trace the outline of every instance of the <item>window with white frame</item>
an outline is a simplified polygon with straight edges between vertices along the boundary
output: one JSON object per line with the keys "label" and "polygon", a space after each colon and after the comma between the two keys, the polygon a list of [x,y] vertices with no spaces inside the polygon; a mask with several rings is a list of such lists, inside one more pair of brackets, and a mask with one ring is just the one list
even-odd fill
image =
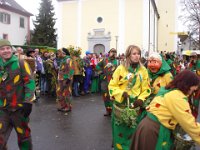
{"label": "window with white frame", "polygon": [[4,23],[5,24],[10,24],[10,14],[4,12],[0,12],[0,22]]}
{"label": "window with white frame", "polygon": [[20,17],[20,27],[23,28],[25,27],[24,23],[25,25],[24,21],[24,18],[22,17]]}

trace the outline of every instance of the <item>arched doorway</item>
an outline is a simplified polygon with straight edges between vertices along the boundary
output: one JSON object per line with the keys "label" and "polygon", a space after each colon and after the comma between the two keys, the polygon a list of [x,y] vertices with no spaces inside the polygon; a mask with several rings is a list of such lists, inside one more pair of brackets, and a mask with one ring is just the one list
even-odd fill
{"label": "arched doorway", "polygon": [[102,53],[103,55],[105,52],[105,46],[102,44],[96,44],[93,49],[94,51],[94,53],[98,54]]}
{"label": "arched doorway", "polygon": [[94,33],[95,34],[93,34],[89,32],[88,35],[88,50],[89,50],[94,53],[100,54],[100,53],[104,54],[109,52],[108,51],[110,48],[111,34],[109,31],[106,35],[105,30],[106,29],[101,28],[99,29],[93,29]]}

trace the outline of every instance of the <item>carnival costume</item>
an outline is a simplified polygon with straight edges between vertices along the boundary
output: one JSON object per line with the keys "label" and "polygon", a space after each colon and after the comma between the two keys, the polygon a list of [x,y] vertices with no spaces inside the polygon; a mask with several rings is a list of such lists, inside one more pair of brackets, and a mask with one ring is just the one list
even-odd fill
{"label": "carnival costume", "polygon": [[89,88],[91,84],[92,70],[92,68],[90,64],[91,62],[90,58],[87,58],[87,56],[84,60],[84,67],[85,71],[84,86],[84,91],[85,93],[89,93]]}
{"label": "carnival costume", "polygon": [[[162,87],[157,95],[153,100],[150,105],[146,108],[148,112],[147,117],[144,118],[139,125],[133,137],[133,141],[130,149],[133,150],[144,150],[148,149],[153,150],[153,149],[158,150],[169,150],[171,149],[173,145],[172,130],[174,130],[177,124],[181,124],[179,125],[190,135],[193,140],[200,144],[200,124],[195,121],[195,119],[192,114],[191,111],[188,101],[188,97],[179,90],[177,89],[172,89],[168,90],[163,87]],[[151,138],[149,138],[149,135],[151,135]]]}
{"label": "carnival costume", "polygon": [[[156,66],[152,66],[149,62],[148,67],[148,71],[150,79],[150,83],[152,91],[152,94],[155,96],[158,92],[161,87],[164,87],[173,80],[173,77],[170,71],[171,69],[169,65],[167,63],[163,58],[159,58],[161,59],[161,65],[159,69],[158,67],[158,71],[155,73],[154,74],[151,70],[151,67],[155,67]],[[156,59],[155,61],[157,61]]]}
{"label": "carnival costume", "polygon": [[101,86],[101,91],[104,102],[105,107],[106,109],[106,113],[108,113],[104,115],[110,115],[112,111],[112,100],[110,100],[109,92],[108,89],[108,85],[112,77],[113,72],[114,72],[117,67],[117,61],[116,59],[106,58],[104,59],[97,64],[96,69],[98,71],[102,71],[100,78],[101,82],[100,80]]}
{"label": "carnival costume", "polygon": [[[29,114],[31,113],[32,107],[32,101],[34,100],[35,84],[32,72],[27,62],[21,59],[20,61],[17,57],[17,56],[12,55],[12,56],[9,60],[5,62],[0,58],[0,138],[1,140],[0,145],[0,149],[4,149],[11,132],[13,128],[14,127],[17,133],[18,140],[18,144],[20,149],[32,149],[32,145],[31,138],[30,129],[28,125],[29,121]],[[12,124],[8,123],[12,122]]]}
{"label": "carnival costume", "polygon": [[58,74],[58,81],[57,94],[57,98],[59,106],[58,110],[66,112],[69,111],[71,111],[72,107],[71,102],[71,92],[72,92],[71,88],[72,80],[73,80],[74,68],[70,56],[66,56],[61,60],[59,69]]}
{"label": "carnival costume", "polygon": [[[199,107],[200,95],[200,87],[198,90],[193,93],[194,94],[189,97],[189,101],[188,101],[190,105],[192,112],[193,115],[196,119],[198,116]],[[189,70],[190,70],[195,73],[200,77],[200,60],[198,60],[195,62],[192,61],[189,65]]]}
{"label": "carnival costume", "polygon": [[[139,63],[135,69],[131,68],[130,66],[127,70],[123,65],[118,66],[114,73],[112,78],[108,86],[109,90],[110,97],[114,100],[114,104],[112,105],[117,105],[117,106],[122,108],[127,105],[127,101],[124,99],[123,94],[125,90],[129,96],[130,95],[129,100],[130,98],[130,105],[133,105],[136,101],[140,100],[145,101],[148,96],[150,95],[151,91],[149,84],[149,79],[147,70],[144,66],[140,66]],[[135,127],[131,127],[124,123],[120,123],[117,121],[118,119],[116,115],[114,114],[115,110],[115,107],[113,107],[112,120],[112,129],[113,135],[114,149],[117,150],[123,149],[124,150],[128,150],[131,143],[131,139],[132,135],[135,130]]]}

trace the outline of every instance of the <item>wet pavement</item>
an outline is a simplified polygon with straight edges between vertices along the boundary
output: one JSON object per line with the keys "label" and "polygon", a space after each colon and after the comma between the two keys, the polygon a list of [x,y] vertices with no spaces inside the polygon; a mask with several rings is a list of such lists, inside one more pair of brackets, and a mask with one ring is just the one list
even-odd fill
{"label": "wet pavement", "polygon": [[[89,95],[78,97],[72,98],[73,109],[72,112],[66,114],[56,111],[56,105],[55,98],[44,96],[38,102],[34,104],[32,113],[30,119],[31,119],[30,124],[32,131],[33,149],[36,150],[112,150],[111,145],[112,138],[111,131],[111,124],[110,117],[104,117],[105,110],[103,102],[100,94],[89,94]],[[8,142],[8,150],[18,150],[17,142],[17,138],[14,130],[13,130]],[[196,150],[200,150],[200,147],[196,147]],[[197,120],[200,121],[200,115]]]}
{"label": "wet pavement", "polygon": [[[72,112],[66,114],[56,111],[56,105],[55,98],[47,97],[42,96],[38,103],[34,104],[32,113],[30,117],[30,126],[32,131],[33,149],[36,150],[112,150],[111,145],[112,138],[111,131],[111,124],[110,117],[104,117],[105,110],[103,102],[101,98],[100,94],[87,94],[89,95],[78,97],[72,98],[73,109]],[[13,130],[8,142],[8,150],[18,150],[17,139],[15,131]]]}

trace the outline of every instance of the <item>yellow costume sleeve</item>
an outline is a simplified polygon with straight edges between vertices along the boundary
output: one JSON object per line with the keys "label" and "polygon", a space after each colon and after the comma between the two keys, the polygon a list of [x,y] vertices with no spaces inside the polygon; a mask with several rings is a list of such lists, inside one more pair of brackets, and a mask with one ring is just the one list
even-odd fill
{"label": "yellow costume sleeve", "polygon": [[113,74],[112,79],[110,81],[108,86],[109,92],[111,99],[113,99],[118,102],[121,103],[123,102],[122,93],[123,95],[124,89],[121,89],[119,85],[119,83],[122,66],[120,66],[118,67],[117,68]]}
{"label": "yellow costume sleeve", "polygon": [[126,78],[131,74],[123,65],[119,65],[121,66],[118,66],[113,75],[108,86],[111,99],[113,99],[118,102],[121,103],[123,102],[123,98],[122,95],[125,91],[130,95],[134,97],[137,97],[137,99],[140,99],[144,101],[150,94],[151,92],[149,84],[149,80],[147,71],[145,67],[141,66],[137,73],[136,81],[133,87],[129,89],[128,86],[129,80]]}
{"label": "yellow costume sleeve", "polygon": [[161,87],[164,87],[172,81],[173,77],[171,73],[172,72],[169,72],[167,73],[163,76],[158,76],[155,80],[153,84],[153,90],[154,88],[153,93],[153,94],[157,94]]}
{"label": "yellow costume sleeve", "polygon": [[168,84],[173,80],[173,76],[172,76],[171,72],[169,72],[164,75],[164,76],[166,84],[167,85]]}
{"label": "yellow costume sleeve", "polygon": [[171,113],[175,119],[180,125],[191,137],[191,138],[199,144],[200,144],[200,124],[195,121],[195,119],[192,114],[191,111],[186,95],[185,98],[183,95],[181,98],[179,93],[170,92],[165,99],[166,107],[167,105],[168,109]]}
{"label": "yellow costume sleeve", "polygon": [[151,91],[150,86],[148,73],[145,67],[142,67],[142,77],[141,88],[141,92],[139,96],[138,95],[138,99],[145,101],[147,97],[151,94]]}

